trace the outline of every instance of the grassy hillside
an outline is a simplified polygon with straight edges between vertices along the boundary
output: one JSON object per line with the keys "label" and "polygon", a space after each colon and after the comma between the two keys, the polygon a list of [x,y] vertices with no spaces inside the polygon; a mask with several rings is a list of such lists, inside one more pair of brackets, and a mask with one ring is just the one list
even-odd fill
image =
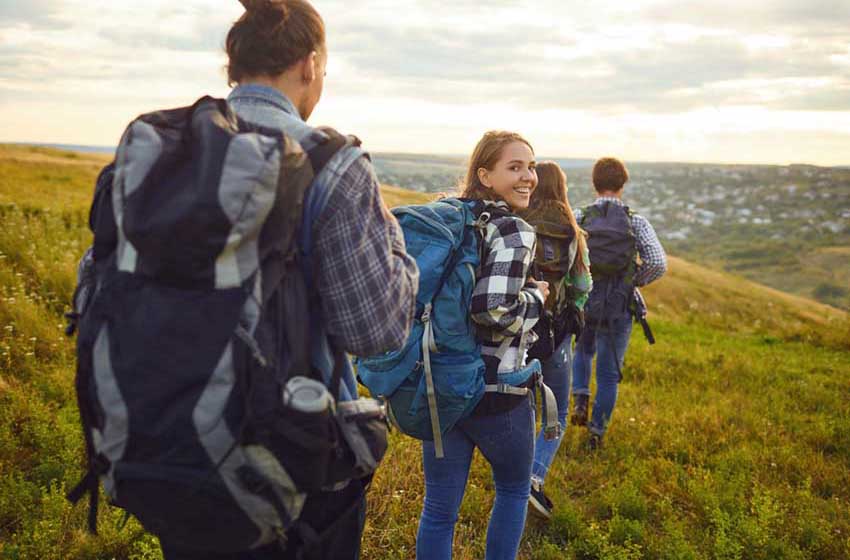
{"label": "grassy hillside", "polygon": [[[628,356],[617,411],[604,449],[594,456],[584,451],[585,433],[571,427],[547,482],[547,491],[556,503],[555,519],[547,525],[530,519],[520,555],[525,559],[850,559],[850,322],[843,312],[673,258],[666,278],[646,291],[659,344],[650,348],[636,331]],[[155,541],[133,521],[122,525],[122,511],[103,507],[100,518],[101,536],[93,539],[84,532],[86,505],[70,508],[62,494],[82,473],[82,445],[73,393],[73,347],[62,333],[62,314],[73,286],[75,262],[91,238],[85,228],[86,211],[95,174],[105,158],[42,149],[0,146],[0,559],[159,559]],[[418,443],[394,432],[391,450],[372,487],[363,559],[412,558],[423,489]],[[481,558],[493,488],[486,464],[477,456],[457,528],[456,559]],[[412,200],[404,190],[384,190],[390,205]]]}

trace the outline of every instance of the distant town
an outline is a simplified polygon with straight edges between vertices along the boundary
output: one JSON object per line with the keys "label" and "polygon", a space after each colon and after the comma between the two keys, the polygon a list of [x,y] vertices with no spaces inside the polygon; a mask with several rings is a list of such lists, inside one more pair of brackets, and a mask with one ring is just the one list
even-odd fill
{"label": "distant town", "polygon": [[[806,165],[777,166],[659,163],[628,163],[631,175],[625,198],[632,208],[651,220],[662,240],[672,253],[724,268],[777,288],[815,298],[839,307],[850,308],[850,169],[817,167]],[[444,192],[454,194],[465,170],[462,157],[374,154],[373,158],[380,182],[424,192]],[[574,207],[580,207],[594,200],[590,177],[592,161],[557,159],[568,175],[569,197]]]}

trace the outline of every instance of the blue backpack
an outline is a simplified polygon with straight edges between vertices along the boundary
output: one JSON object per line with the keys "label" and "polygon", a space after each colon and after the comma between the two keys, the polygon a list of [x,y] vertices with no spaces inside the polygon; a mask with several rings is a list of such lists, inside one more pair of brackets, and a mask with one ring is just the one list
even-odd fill
{"label": "blue backpack", "polygon": [[526,367],[510,375],[510,383],[485,384],[485,367],[470,315],[470,305],[481,257],[481,240],[488,221],[500,209],[486,206],[482,201],[449,198],[427,204],[397,207],[392,211],[403,229],[407,252],[416,260],[420,273],[416,315],[408,340],[400,350],[356,360],[358,377],[373,395],[385,399],[391,420],[404,433],[421,440],[434,440],[437,457],[443,457],[442,436],[460,420],[470,415],[486,391],[520,395],[528,394],[529,389],[520,386],[533,375],[543,391],[547,437],[556,437],[559,427],[554,396],[542,383],[539,362],[535,360]]}

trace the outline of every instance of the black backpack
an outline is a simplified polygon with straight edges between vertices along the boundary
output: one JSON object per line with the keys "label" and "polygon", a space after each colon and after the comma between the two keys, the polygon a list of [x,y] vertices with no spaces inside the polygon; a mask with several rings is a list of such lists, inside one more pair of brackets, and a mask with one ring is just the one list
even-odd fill
{"label": "black backpack", "polygon": [[631,221],[632,213],[627,207],[609,202],[594,204],[584,208],[580,225],[588,234],[587,241],[593,280],[593,287],[585,307],[587,321],[590,326],[629,316],[632,306],[637,255],[636,240]]}
{"label": "black backpack", "polygon": [[646,303],[634,283],[638,255],[635,236],[632,225],[633,212],[627,207],[606,201],[602,204],[590,205],[583,210],[581,225],[589,234],[588,245],[593,281],[593,288],[585,306],[586,322],[592,326],[598,326],[611,320],[632,317],[640,324],[649,343],[654,345],[655,339],[646,318]]}
{"label": "black backpack", "polygon": [[127,127],[113,163],[100,174],[91,213],[94,243],[81,262],[70,331],[78,328],[76,389],[88,454],[88,474],[68,496],[74,502],[90,492],[90,529],[95,531],[99,482],[103,484],[110,501],[136,516],[145,528],[173,546],[196,551],[237,552],[273,542],[298,525],[298,518],[307,495],[370,477],[386,450],[386,424],[382,406],[369,398],[337,403],[345,355],[334,348],[334,371],[329,381],[315,366],[311,354],[318,321],[312,321],[318,295],[304,280],[310,256],[300,237],[322,208],[303,210],[314,178],[337,151],[353,141],[327,128],[316,132],[315,148],[305,154],[299,143],[279,131],[262,128],[239,119],[224,100],[203,97],[192,106],[142,115]]}
{"label": "black backpack", "polygon": [[548,359],[568,335],[579,335],[584,321],[584,315],[575,305],[574,296],[567,287],[564,281],[574,264],[577,254],[576,233],[570,223],[565,221],[563,210],[555,204],[520,211],[519,215],[536,229],[536,249],[532,273],[535,279],[548,282],[550,292],[545,304],[543,313],[534,329],[539,338],[529,349],[528,357],[543,360]]}

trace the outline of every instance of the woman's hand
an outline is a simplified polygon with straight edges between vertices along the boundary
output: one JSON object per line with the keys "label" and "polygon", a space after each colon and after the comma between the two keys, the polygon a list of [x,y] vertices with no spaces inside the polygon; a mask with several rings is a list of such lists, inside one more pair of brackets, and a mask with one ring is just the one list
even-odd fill
{"label": "woman's hand", "polygon": [[544,301],[548,299],[549,295],[549,283],[545,281],[538,281],[531,277],[530,276],[529,282],[535,285],[536,288],[542,293]]}

